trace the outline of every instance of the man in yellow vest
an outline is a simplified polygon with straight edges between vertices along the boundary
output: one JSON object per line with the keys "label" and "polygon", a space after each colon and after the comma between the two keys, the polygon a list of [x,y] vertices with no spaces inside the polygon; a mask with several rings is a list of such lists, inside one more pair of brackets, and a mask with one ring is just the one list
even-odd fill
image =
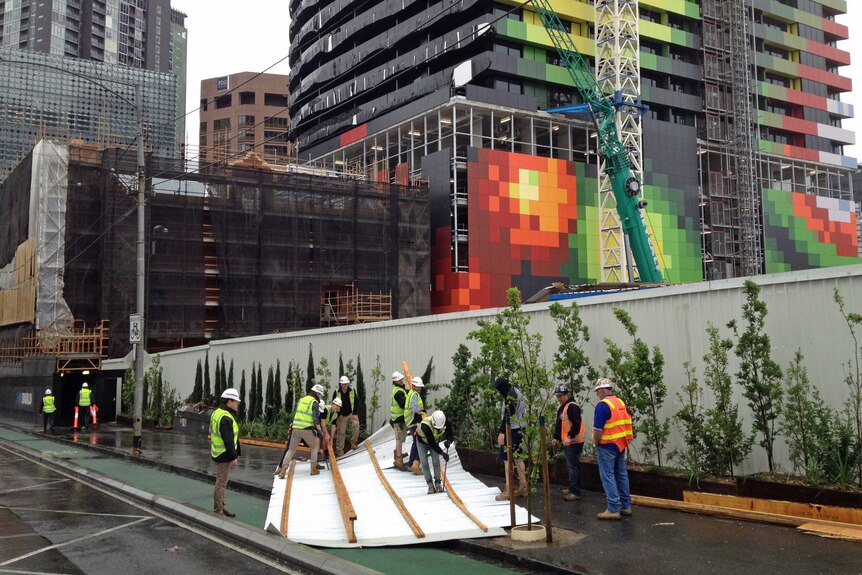
{"label": "man in yellow vest", "polygon": [[394,463],[395,467],[403,471],[407,471],[407,467],[403,461],[404,456],[403,449],[403,445],[407,435],[406,427],[404,419],[404,412],[406,403],[405,376],[396,370],[391,377],[393,386],[392,389],[390,411],[390,418],[389,422],[394,431],[395,435]]}
{"label": "man in yellow vest", "polygon": [[581,498],[580,483],[580,459],[586,438],[580,405],[572,400],[568,388],[565,384],[559,384],[555,386],[554,393],[560,405],[557,411],[553,441],[554,446],[562,444],[565,456],[568,474],[568,487],[562,490],[564,501],[576,501]]}
{"label": "man in yellow vest", "polygon": [[625,457],[625,451],[633,438],[631,417],[623,401],[613,394],[613,381],[606,378],[598,378],[594,388],[599,400],[595,410],[592,439],[597,448],[596,455],[600,476],[607,499],[607,509],[597,515],[600,520],[619,520],[621,515],[632,516],[631,499]]}
{"label": "man in yellow vest", "polygon": [[294,414],[288,449],[279,466],[278,474],[281,479],[285,479],[288,468],[301,441],[305,441],[311,450],[310,462],[311,470],[310,475],[319,475],[318,463],[318,455],[320,447],[319,437],[322,437],[323,445],[328,447],[330,443],[330,435],[320,417],[320,411],[318,405],[325,391],[322,385],[315,384],[308,395],[301,398],[297,404]]}
{"label": "man in yellow vest", "polygon": [[235,514],[226,509],[224,498],[231,467],[237,466],[241,452],[239,440],[239,428],[236,418],[240,400],[238,391],[234,388],[227,388],[221,395],[221,406],[212,413],[210,422],[211,456],[217,467],[214,495],[214,513],[234,518]]}
{"label": "man in yellow vest", "polygon": [[55,398],[51,389],[46,389],[40,407],[40,411],[43,415],[43,433],[47,432],[49,427],[53,435],[54,431],[54,413],[56,410]]}
{"label": "man in yellow vest", "polygon": [[421,377],[416,376],[412,378],[410,385],[410,389],[407,395],[404,412],[404,419],[408,434],[414,436],[414,440],[411,448],[408,462],[404,469],[405,471],[409,470],[418,475],[422,474],[415,436],[415,432],[418,426],[425,417],[424,402],[420,393],[424,388],[424,383]]}
{"label": "man in yellow vest", "polygon": [[[453,436],[451,427],[446,425],[446,416],[442,411],[436,410],[429,416],[424,418],[418,427],[415,438],[418,449],[419,459],[428,488],[427,494],[441,493],[444,491],[440,469],[440,460],[441,456],[447,463],[449,459],[448,449]],[[430,454],[432,462],[434,475],[433,482],[428,460]],[[441,449],[439,445],[440,441],[444,441],[446,452]]]}
{"label": "man in yellow vest", "polygon": [[91,420],[90,407],[92,403],[92,391],[89,387],[87,382],[84,382],[78,393],[76,406],[78,406],[79,416],[83,418],[83,427],[90,429]]}

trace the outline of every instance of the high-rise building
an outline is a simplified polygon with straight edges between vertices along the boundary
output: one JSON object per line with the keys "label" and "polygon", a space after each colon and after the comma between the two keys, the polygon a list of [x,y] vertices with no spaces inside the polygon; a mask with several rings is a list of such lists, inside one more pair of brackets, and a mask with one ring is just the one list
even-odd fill
{"label": "high-rise building", "polygon": [[171,69],[171,0],[7,0],[0,3],[0,45],[62,56],[68,56],[168,73]]}
{"label": "high-rise building", "polygon": [[284,164],[291,157],[291,147],[288,140],[289,127],[287,77],[283,75],[243,72],[200,81],[200,123],[199,140],[201,161],[218,161],[235,159],[244,152],[255,152],[271,164]]}
{"label": "high-rise building", "polygon": [[177,146],[175,128],[176,79],[173,75],[73,58],[0,47],[0,121],[0,182],[4,179],[15,163],[30,151],[35,141],[43,137],[55,138],[65,142],[80,139],[87,143],[104,146],[122,144],[133,156],[137,131],[135,109],[135,85],[142,86],[143,121],[147,127],[146,146],[162,157],[175,158]]}
{"label": "high-rise building", "polygon": [[[335,169],[349,166],[378,181],[426,180],[431,188],[432,304],[437,312],[505,305],[505,288],[514,285],[529,294],[557,280],[575,284],[628,278],[619,224],[606,201],[592,125],[586,113],[561,114],[553,109],[582,102],[537,13],[518,2],[402,3],[395,11],[384,1],[365,3],[360,10],[348,0],[307,3],[291,0],[290,110],[298,157]],[[835,18],[846,11],[845,0],[568,0],[550,0],[575,47],[595,65],[597,80],[606,92],[619,94],[622,137],[643,180],[644,216],[666,281],[683,282],[859,262],[858,209],[852,202],[851,176],[857,162],[842,153],[854,136],[840,124],[854,113],[841,97],[851,82],[838,71],[850,58],[836,43],[850,34]]]}
{"label": "high-rise building", "polygon": [[188,51],[188,41],[185,23],[186,14],[171,8],[171,49],[172,71],[177,79],[177,104],[176,108],[177,126],[177,141],[182,148],[185,144],[186,124],[185,120],[186,112],[187,55]]}

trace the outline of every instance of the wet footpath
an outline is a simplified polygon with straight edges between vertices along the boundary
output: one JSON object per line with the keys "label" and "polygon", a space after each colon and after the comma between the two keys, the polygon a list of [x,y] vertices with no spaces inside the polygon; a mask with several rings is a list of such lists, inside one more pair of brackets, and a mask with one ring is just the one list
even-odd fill
{"label": "wet footpath", "polygon": [[[144,430],[142,457],[131,457],[132,429],[108,424],[89,434],[58,429],[56,435],[46,435],[31,421],[6,420],[0,423],[0,453],[5,450],[66,471],[88,482],[167,512],[210,531],[232,537],[264,553],[312,573],[382,573],[500,575],[508,573],[573,573],[589,575],[737,573],[742,574],[787,573],[862,574],[862,544],[805,535],[795,529],[635,506],[633,516],[618,522],[599,522],[595,515],[605,507],[602,493],[584,491],[581,501],[564,502],[557,486],[553,486],[552,515],[554,543],[513,543],[507,538],[474,539],[434,545],[354,549],[316,549],[293,543],[263,530],[274,468],[282,450],[244,444],[239,464],[231,473],[226,506],[237,515],[232,520],[211,514],[215,467],[210,460],[207,438],[170,432]],[[540,496],[534,496],[533,514],[543,516]],[[498,477],[479,476],[486,484],[500,486]]]}

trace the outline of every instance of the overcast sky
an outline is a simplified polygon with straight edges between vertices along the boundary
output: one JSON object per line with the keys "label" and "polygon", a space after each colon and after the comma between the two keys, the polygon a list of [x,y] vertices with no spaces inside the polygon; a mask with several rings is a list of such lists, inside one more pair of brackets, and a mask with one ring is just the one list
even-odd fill
{"label": "overcast sky", "polygon": [[[200,80],[246,71],[259,73],[287,55],[289,48],[288,28],[289,24],[288,0],[246,0],[240,10],[235,0],[172,0],[173,7],[187,14],[186,24],[188,35],[187,111],[199,107]],[[841,68],[841,74],[852,77],[854,92],[842,96],[842,100],[854,104],[856,118],[844,122],[844,127],[857,132],[857,142],[862,131],[862,37],[862,24],[851,27],[850,22],[862,23],[862,5],[862,0],[847,0],[848,15],[838,21],[850,27],[851,40],[842,43],[839,48],[850,51],[853,63],[849,68]],[[188,141],[192,150],[197,150],[199,120],[196,112],[187,118]],[[858,158],[862,155],[862,146],[845,147],[845,154]],[[286,74],[290,69],[286,60],[268,72]]]}

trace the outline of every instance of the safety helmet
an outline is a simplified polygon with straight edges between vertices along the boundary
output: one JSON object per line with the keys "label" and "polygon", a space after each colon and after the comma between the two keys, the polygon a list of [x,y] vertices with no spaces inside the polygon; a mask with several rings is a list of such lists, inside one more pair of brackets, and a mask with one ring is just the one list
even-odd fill
{"label": "safety helmet", "polygon": [[226,388],[221,395],[221,398],[224,399],[240,401],[240,397],[237,389],[233,388]]}
{"label": "safety helmet", "polygon": [[52,393],[51,389],[46,389],[45,391],[45,395],[51,395]]}
{"label": "safety helmet", "polygon": [[312,392],[320,395],[324,394],[325,391],[322,385],[318,384],[315,384],[311,389]]}
{"label": "safety helmet", "polygon": [[554,394],[558,396],[561,395],[565,395],[569,393],[569,391],[568,387],[564,384],[557,384],[554,388]]}
{"label": "safety helmet", "polygon": [[351,383],[349,378],[346,376],[341,376],[339,380],[339,384],[341,385],[345,384],[349,385]]}
{"label": "safety helmet", "polygon": [[86,388],[88,387],[88,383],[86,382],[85,381],[82,385],[82,388]]}
{"label": "safety helmet", "polygon": [[431,418],[431,422],[433,427],[437,429],[441,429],[445,426],[446,422],[446,416],[441,410],[437,410],[432,413]]}
{"label": "safety helmet", "polygon": [[414,387],[420,388],[424,388],[424,384],[421,378],[422,377],[417,376],[412,378],[412,382],[411,382]]}
{"label": "safety helmet", "polygon": [[343,403],[341,399],[339,398],[335,398],[332,403],[332,404],[342,408],[343,404]]}
{"label": "safety helmet", "polygon": [[404,379],[404,374],[398,371],[394,371],[390,379],[394,382]]}
{"label": "safety helmet", "polygon": [[318,405],[318,410],[319,414],[322,414],[326,412],[326,406],[321,400]]}
{"label": "safety helmet", "polygon": [[601,377],[596,380],[595,384],[594,391],[598,391],[600,389],[613,389],[613,382],[607,378]]}

